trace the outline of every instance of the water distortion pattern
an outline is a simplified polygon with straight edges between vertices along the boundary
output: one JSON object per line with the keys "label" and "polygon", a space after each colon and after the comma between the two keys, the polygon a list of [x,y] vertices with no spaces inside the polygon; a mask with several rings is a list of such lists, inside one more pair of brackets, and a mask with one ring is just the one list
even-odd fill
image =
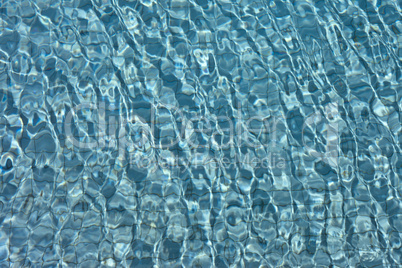
{"label": "water distortion pattern", "polygon": [[402,1],[329,0],[317,1],[140,0],[22,1],[2,0],[0,6],[0,267],[357,267],[400,267],[402,263],[402,150],[401,109]]}

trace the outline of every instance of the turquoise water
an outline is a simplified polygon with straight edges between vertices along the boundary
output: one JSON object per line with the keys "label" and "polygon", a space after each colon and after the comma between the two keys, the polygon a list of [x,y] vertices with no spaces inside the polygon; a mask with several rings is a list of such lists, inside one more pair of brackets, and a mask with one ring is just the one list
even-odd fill
{"label": "turquoise water", "polygon": [[400,1],[185,1],[124,0],[62,1],[1,1],[0,11],[0,267],[358,267],[400,267],[402,263],[402,169],[401,90],[402,30]]}

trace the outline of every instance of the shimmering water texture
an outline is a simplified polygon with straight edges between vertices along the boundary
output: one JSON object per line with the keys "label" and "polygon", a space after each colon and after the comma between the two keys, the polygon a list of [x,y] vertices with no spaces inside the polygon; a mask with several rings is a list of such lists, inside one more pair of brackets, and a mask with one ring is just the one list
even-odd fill
{"label": "shimmering water texture", "polygon": [[401,1],[328,0],[314,1],[140,0],[23,1],[1,0],[0,14],[0,267],[345,267],[402,267],[402,161],[401,98],[402,22]]}

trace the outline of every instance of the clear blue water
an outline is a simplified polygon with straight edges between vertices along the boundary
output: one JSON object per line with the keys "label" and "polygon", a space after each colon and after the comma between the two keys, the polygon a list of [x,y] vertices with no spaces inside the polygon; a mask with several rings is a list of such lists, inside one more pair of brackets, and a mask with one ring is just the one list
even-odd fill
{"label": "clear blue water", "polygon": [[402,39],[401,1],[264,1],[148,0],[14,1],[2,0],[0,11],[0,267],[352,267],[402,267],[402,177],[401,82]]}

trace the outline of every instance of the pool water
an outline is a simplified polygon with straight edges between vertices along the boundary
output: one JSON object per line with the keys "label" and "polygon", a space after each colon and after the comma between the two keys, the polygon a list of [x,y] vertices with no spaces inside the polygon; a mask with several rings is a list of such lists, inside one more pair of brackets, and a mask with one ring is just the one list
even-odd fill
{"label": "pool water", "polygon": [[328,1],[130,0],[4,1],[0,5],[0,267],[384,267],[400,267],[402,263],[402,133],[401,124],[402,1]]}

